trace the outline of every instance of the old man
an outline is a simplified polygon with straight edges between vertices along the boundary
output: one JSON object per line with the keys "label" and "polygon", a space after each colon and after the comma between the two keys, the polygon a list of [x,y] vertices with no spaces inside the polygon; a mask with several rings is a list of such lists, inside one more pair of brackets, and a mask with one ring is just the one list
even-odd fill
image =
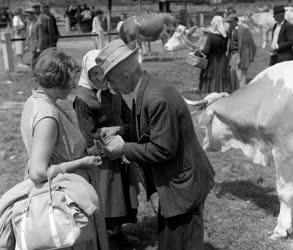
{"label": "old man", "polygon": [[111,87],[122,94],[128,96],[132,105],[132,142],[124,142],[120,136],[116,136],[105,138],[106,151],[111,158],[115,159],[124,155],[128,160],[138,163],[142,168],[144,173],[148,199],[153,192],[158,192],[159,198],[158,231],[158,250],[174,250],[182,249],[187,250],[204,249],[203,209],[205,200],[209,192],[214,185],[214,172],[210,163],[199,143],[194,130],[189,110],[179,93],[167,81],[154,76],[142,70],[137,60],[136,50],[130,50],[122,40],[118,39],[108,44],[100,53],[96,61],[102,70],[103,78],[109,80]]}

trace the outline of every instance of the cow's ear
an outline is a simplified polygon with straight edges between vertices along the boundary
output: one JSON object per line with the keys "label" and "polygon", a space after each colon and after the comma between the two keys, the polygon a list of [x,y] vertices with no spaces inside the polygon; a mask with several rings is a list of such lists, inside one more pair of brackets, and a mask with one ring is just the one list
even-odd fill
{"label": "cow's ear", "polygon": [[185,30],[185,35],[188,36],[192,35],[198,28],[197,26],[193,26],[190,28]]}

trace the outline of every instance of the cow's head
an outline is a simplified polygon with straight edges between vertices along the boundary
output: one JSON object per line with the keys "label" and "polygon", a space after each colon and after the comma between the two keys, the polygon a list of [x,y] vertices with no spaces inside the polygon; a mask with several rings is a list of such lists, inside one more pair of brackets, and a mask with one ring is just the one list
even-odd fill
{"label": "cow's head", "polygon": [[195,26],[188,29],[184,26],[183,25],[179,25],[176,29],[169,41],[164,46],[165,50],[169,51],[173,51],[182,49],[186,49],[193,50],[203,47],[204,44],[206,39],[206,36],[209,31],[209,29],[205,28],[199,28],[199,29]]}
{"label": "cow's head", "polygon": [[209,151],[219,151],[224,152],[232,148],[236,149],[240,149],[247,157],[251,158],[254,163],[265,165],[269,165],[272,160],[270,150],[266,144],[256,138],[244,138],[240,134],[238,130],[231,121],[226,121],[224,117],[222,117],[215,111],[216,109],[217,101],[228,96],[228,93],[213,93],[206,96],[202,101],[191,103],[193,102],[185,99],[186,103],[190,105],[197,105],[201,111],[192,113],[194,126],[200,127],[204,130],[205,134],[202,145],[204,150]]}

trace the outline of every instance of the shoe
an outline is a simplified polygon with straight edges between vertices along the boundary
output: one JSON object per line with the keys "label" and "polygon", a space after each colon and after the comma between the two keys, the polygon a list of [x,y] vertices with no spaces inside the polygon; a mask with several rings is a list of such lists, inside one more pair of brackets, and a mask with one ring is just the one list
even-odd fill
{"label": "shoe", "polygon": [[131,235],[121,232],[118,233],[110,236],[109,239],[115,241],[118,245],[123,246],[137,246],[141,243],[139,239],[136,237],[132,235]]}

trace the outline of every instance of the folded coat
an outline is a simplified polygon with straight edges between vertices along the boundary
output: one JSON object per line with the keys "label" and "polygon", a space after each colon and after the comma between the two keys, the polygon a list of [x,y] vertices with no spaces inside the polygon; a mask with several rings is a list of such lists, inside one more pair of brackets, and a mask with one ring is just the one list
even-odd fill
{"label": "folded coat", "polygon": [[[77,205],[87,216],[91,216],[95,213],[98,218],[97,226],[98,236],[101,249],[104,250],[108,249],[106,227],[105,229],[104,215],[102,209],[102,205],[96,192],[92,186],[83,178],[78,175],[65,173],[67,174],[58,174],[52,181],[51,188],[54,189],[61,186],[64,191]],[[11,221],[12,217],[13,204],[20,199],[25,199],[35,186],[35,193],[42,187],[48,185],[48,183],[40,184],[40,186],[36,186],[30,179],[28,179],[16,185],[5,193],[0,200],[0,249],[14,249],[13,230]]]}

